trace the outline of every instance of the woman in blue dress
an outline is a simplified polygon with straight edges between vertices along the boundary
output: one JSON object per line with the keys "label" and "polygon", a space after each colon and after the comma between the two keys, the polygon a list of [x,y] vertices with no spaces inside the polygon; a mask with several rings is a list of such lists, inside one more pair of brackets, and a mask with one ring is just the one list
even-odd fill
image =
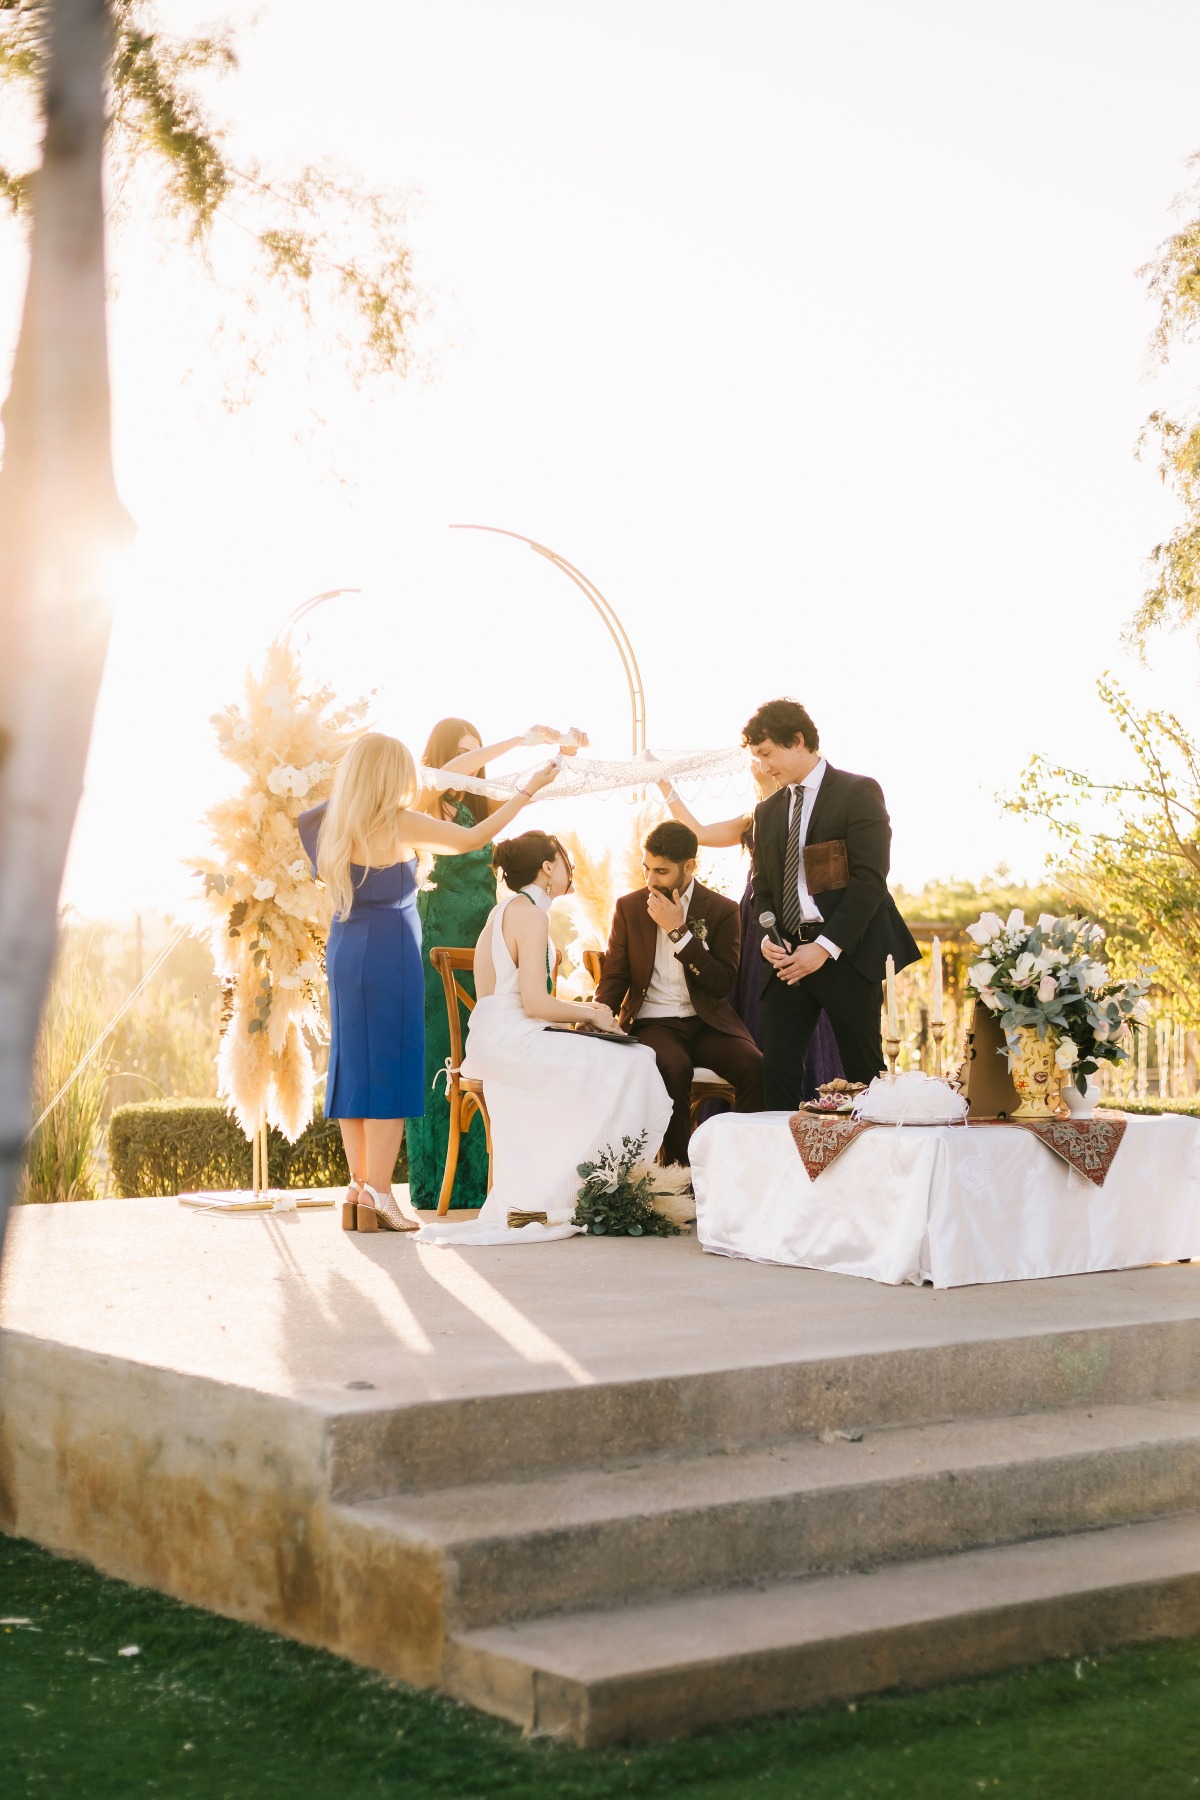
{"label": "woman in blue dress", "polygon": [[505,828],[555,775],[552,765],[538,772],[515,797],[469,828],[417,811],[419,781],[411,753],[397,739],[369,732],[355,742],[339,763],[329,801],[302,814],[297,827],[313,868],[329,889],[334,911],[326,952],[332,1034],[324,1111],[339,1122],[351,1177],[343,1208],[343,1228],[413,1230],[416,1222],[405,1220],[392,1193],[391,1180],[403,1138],[405,1118],[421,1116],[424,1103],[424,980],[417,898],[417,849],[451,853],[477,850]]}

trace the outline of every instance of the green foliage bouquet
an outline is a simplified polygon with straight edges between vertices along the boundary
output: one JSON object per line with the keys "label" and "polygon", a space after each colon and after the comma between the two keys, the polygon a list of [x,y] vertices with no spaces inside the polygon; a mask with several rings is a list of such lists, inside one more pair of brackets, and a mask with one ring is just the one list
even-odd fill
{"label": "green foliage bouquet", "polygon": [[989,911],[966,929],[981,954],[967,972],[968,991],[998,1017],[1006,1039],[1010,1064],[1018,1050],[1018,1030],[1033,1027],[1043,1041],[1052,1032],[1057,1040],[1055,1060],[1059,1070],[1070,1075],[1081,1094],[1102,1060],[1117,1063],[1128,1059],[1127,1034],[1145,1022],[1148,979],[1113,981],[1108,966],[1096,953],[1106,934],[1100,925],[1076,918],[1042,914],[1034,926],[1028,925],[1021,909],[1013,909],[1006,920]]}
{"label": "green foliage bouquet", "polygon": [[574,1223],[585,1227],[590,1235],[665,1236],[678,1235],[678,1227],[653,1208],[654,1176],[650,1168],[638,1169],[647,1134],[643,1131],[636,1138],[624,1136],[620,1152],[606,1145],[596,1160],[579,1165],[577,1172],[584,1179],[578,1193]]}

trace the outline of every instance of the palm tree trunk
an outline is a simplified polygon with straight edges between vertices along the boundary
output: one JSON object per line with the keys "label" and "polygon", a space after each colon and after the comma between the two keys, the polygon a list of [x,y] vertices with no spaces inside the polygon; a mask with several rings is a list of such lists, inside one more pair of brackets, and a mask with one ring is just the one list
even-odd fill
{"label": "palm tree trunk", "polygon": [[110,625],[112,564],[131,529],[116,495],[112,469],[106,323],[102,162],[111,30],[107,0],[50,0],[44,106],[43,162],[34,184],[28,284],[9,397],[3,409],[5,449],[0,481],[0,1234],[5,1222],[24,1152],[34,1043],[56,948],[58,896],[79,798]]}

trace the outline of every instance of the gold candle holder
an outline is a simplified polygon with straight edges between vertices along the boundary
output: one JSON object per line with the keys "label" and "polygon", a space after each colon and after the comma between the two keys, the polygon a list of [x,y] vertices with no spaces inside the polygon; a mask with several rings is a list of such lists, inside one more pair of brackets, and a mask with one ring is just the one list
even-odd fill
{"label": "gold candle holder", "polygon": [[885,1052],[888,1064],[889,1079],[894,1079],[896,1074],[896,1068],[901,1042],[899,1037],[884,1039]]}
{"label": "gold candle holder", "polygon": [[938,1079],[943,1079],[943,1051],[942,1046],[946,1028],[944,1021],[939,1020],[931,1022],[931,1031],[934,1043],[934,1076]]}

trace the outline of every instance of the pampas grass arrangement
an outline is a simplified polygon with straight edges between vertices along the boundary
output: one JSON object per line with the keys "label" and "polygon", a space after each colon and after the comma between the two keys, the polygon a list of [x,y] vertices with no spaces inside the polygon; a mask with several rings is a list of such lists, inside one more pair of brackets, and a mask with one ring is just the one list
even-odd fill
{"label": "pampas grass arrangement", "polygon": [[242,703],[229,706],[212,718],[221,752],[244,776],[238,791],[205,815],[214,853],[197,864],[211,920],[208,933],[217,973],[226,982],[227,1006],[218,1058],[218,1088],[249,1137],[265,1117],[293,1143],[312,1119],[314,1096],[313,1044],[328,1037],[321,997],[329,910],[323,888],[314,881],[295,828],[300,813],[328,797],[336,763],[363,728],[368,701],[339,706],[330,688],[303,692],[298,660],[288,643],[274,643],[259,674],[248,670]]}

